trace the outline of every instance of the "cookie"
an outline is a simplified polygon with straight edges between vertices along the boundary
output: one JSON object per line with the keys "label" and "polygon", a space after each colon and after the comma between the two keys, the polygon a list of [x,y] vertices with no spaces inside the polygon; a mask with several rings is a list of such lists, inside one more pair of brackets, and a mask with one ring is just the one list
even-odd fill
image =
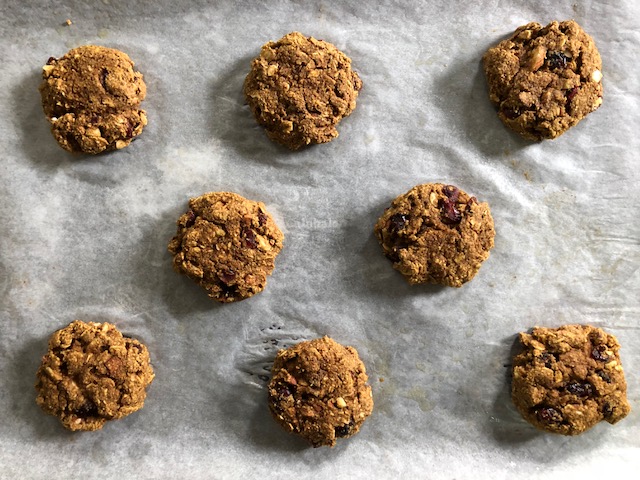
{"label": "cookie", "polygon": [[58,417],[66,429],[89,431],[101,429],[107,421],[122,418],[142,408],[146,397],[146,389],[152,382],[154,375],[147,348],[136,340],[123,336],[113,324],[75,321],[68,326],[54,333],[49,340],[49,348],[37,372],[37,403],[47,413]]}
{"label": "cookie", "polygon": [[244,93],[248,104],[258,123],[264,127],[269,138],[293,150],[312,144],[326,143],[338,136],[337,124],[354,110],[358,93],[362,87],[361,79],[351,68],[351,60],[333,44],[294,32],[286,35],[277,42],[269,42],[262,47],[260,55],[252,62],[251,69],[244,83]]}
{"label": "cookie", "polygon": [[598,328],[586,325],[567,325],[559,328],[534,328],[532,334],[520,333],[520,341],[523,351],[514,357],[513,364],[512,398],[516,407],[525,419],[534,426],[545,431],[567,435],[578,435],[604,420],[613,425],[629,414],[630,408],[626,398],[626,383],[619,355],[619,344],[615,337]]}
{"label": "cookie", "polygon": [[326,446],[334,446],[337,438],[349,437],[357,433],[365,420],[373,412],[373,402],[371,388],[367,383],[368,379],[364,365],[353,347],[344,347],[327,336],[304,342],[278,352],[272,370],[272,377],[268,386],[268,403],[270,411],[277,422],[288,431],[300,435],[315,447]]}
{"label": "cookie", "polygon": [[284,236],[262,203],[250,200],[231,192],[214,192],[190,199],[189,210],[179,218],[177,233],[169,243],[168,250],[173,256],[173,266],[176,271],[193,279],[208,292],[210,297],[220,302],[225,303],[242,300],[262,291],[265,287],[267,276],[271,274],[275,265],[275,259],[282,248]]}
{"label": "cookie", "polygon": [[494,225],[488,204],[480,202],[455,186],[436,183],[418,185],[395,199],[378,220],[374,228],[374,232],[380,243],[386,256],[393,262],[393,267],[402,273],[411,284],[429,283],[460,287],[475,276],[484,260],[488,258],[490,249],[494,246]]}
{"label": "cookie", "polygon": [[51,57],[43,68],[43,81],[40,88],[44,112],[50,123],[53,135],[62,148],[71,152],[94,154],[126,147],[136,137],[140,134],[147,123],[146,113],[138,107],[146,95],[146,88],[142,74],[134,70],[134,64],[126,54],[118,50],[92,45],[88,45],[73,49],[59,59]]}
{"label": "cookie", "polygon": [[499,117],[505,125],[526,138],[534,140],[551,139],[558,137],[601,105],[603,93],[601,57],[592,38],[575,21],[553,22],[545,27],[535,22],[519,27],[510,38],[489,49],[482,59],[488,84],[490,100],[497,108]]}

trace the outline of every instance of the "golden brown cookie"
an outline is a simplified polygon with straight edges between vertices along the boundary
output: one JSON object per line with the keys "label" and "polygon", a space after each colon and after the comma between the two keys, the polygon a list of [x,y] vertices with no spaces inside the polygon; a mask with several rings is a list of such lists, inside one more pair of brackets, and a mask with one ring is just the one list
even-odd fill
{"label": "golden brown cookie", "polygon": [[286,35],[277,42],[269,42],[262,47],[260,55],[252,62],[251,69],[244,83],[244,93],[248,104],[258,123],[263,126],[271,139],[293,150],[311,144],[326,143],[338,136],[336,125],[354,110],[358,93],[362,86],[360,78],[351,68],[351,60],[332,44],[294,32]]}
{"label": "golden brown cookie", "polygon": [[38,393],[36,401],[45,412],[58,417],[66,428],[73,431],[82,430],[89,431],[101,429],[107,421],[122,418],[142,408],[146,397],[146,389],[154,378],[147,348],[136,340],[124,337],[113,324],[75,321],[68,326],[54,333],[49,340],[49,350],[43,358],[37,373],[36,389]]}
{"label": "golden brown cookie", "polygon": [[404,275],[411,284],[423,283],[440,284],[459,288],[475,276],[484,260],[488,258],[490,249],[494,246],[494,223],[487,203],[479,203],[476,198],[453,186],[436,183],[418,185],[395,199],[376,223],[374,230],[386,256],[393,262],[393,266]]}
{"label": "golden brown cookie", "polygon": [[586,325],[567,325],[559,328],[534,328],[532,334],[520,333],[520,342],[524,350],[513,358],[512,398],[516,407],[527,421],[539,429],[565,435],[578,435],[603,420],[613,425],[626,416],[631,410],[626,398],[626,383],[619,355],[619,345],[615,337],[598,328]]}
{"label": "golden brown cookie", "polygon": [[276,257],[282,248],[284,236],[262,203],[250,200],[231,192],[214,192],[190,199],[189,210],[179,218],[177,233],[170,242],[168,248],[169,252],[174,255],[173,264],[175,270],[193,279],[206,290],[211,298],[223,303],[242,300],[262,291],[265,287],[267,277],[273,271]]}
{"label": "golden brown cookie", "polygon": [[268,388],[268,405],[273,416],[286,430],[300,435],[315,447],[326,446],[334,446],[337,438],[349,437],[357,433],[365,420],[373,412],[373,402],[371,388],[367,383],[368,379],[364,365],[353,347],[344,347],[327,336],[313,340],[302,342],[292,347],[279,351],[274,362],[271,379]]}
{"label": "golden brown cookie", "polygon": [[519,27],[510,38],[489,49],[482,58],[489,88],[490,99],[498,109],[498,115],[505,125],[526,138],[535,140],[552,139],[565,132],[602,104],[603,91],[601,58],[593,40],[576,22],[571,20],[562,22],[555,21],[544,27],[537,23],[532,23]]}
{"label": "golden brown cookie", "polygon": [[43,80],[40,89],[44,111],[51,125],[52,133],[60,145],[68,151],[95,154],[110,150],[125,148],[133,139],[140,134],[147,123],[146,113],[138,107],[146,94],[146,88],[142,74],[134,70],[134,64],[126,54],[117,50],[98,46],[88,45],[73,49],[59,59],[51,57],[43,69]]}

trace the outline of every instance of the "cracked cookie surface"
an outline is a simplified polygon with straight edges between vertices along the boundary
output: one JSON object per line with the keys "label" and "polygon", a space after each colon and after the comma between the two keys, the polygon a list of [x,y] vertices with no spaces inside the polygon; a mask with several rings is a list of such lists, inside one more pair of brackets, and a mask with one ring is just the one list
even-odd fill
{"label": "cracked cookie surface", "polygon": [[560,22],[554,21],[545,27],[535,22],[519,27],[510,38],[489,49],[483,57],[484,70],[488,83],[490,100],[498,108],[498,116],[506,126],[526,138],[534,140],[553,139],[565,132],[602,104],[603,88],[602,81],[602,64],[600,56],[593,39],[573,20]]}
{"label": "cracked cookie surface", "polygon": [[260,55],[252,62],[251,69],[244,83],[244,93],[248,104],[258,123],[264,127],[269,138],[293,150],[312,144],[326,143],[338,136],[337,124],[355,109],[358,93],[363,86],[358,74],[351,70],[351,60],[333,44],[294,32],[286,35],[277,42],[269,42],[262,47]]}
{"label": "cracked cookie surface", "polygon": [[515,406],[526,420],[537,428],[550,432],[566,435],[578,435],[603,420],[613,425],[630,413],[630,407],[626,397],[626,383],[619,355],[619,344],[616,338],[600,329],[586,325],[567,325],[557,328],[534,328],[532,334],[520,333],[520,342],[524,350],[513,358],[512,398]]}
{"label": "cracked cookie surface", "polygon": [[154,377],[147,348],[136,340],[124,337],[113,324],[75,321],[68,326],[54,333],[49,340],[49,348],[37,372],[37,403],[47,413],[58,417],[66,429],[74,431],[82,430],[89,431],[101,429],[107,421],[122,418],[142,408],[146,397],[146,389]]}
{"label": "cracked cookie surface", "polygon": [[300,435],[315,447],[335,445],[336,439],[349,437],[358,432],[363,423],[373,410],[373,402],[371,388],[367,383],[366,369],[355,348],[341,345],[330,338],[325,337],[303,342],[278,352],[272,370],[272,376],[268,388],[268,404],[272,415],[279,424],[288,431]]}
{"label": "cracked cookie surface", "polygon": [[134,70],[134,64],[126,54],[118,50],[92,45],[88,45],[73,49],[59,59],[51,57],[43,69],[43,81],[40,88],[44,112],[51,125],[51,130],[55,138],[62,148],[71,152],[94,154],[126,147],[136,137],[140,134],[147,123],[146,113],[138,107],[146,95],[146,88],[142,74]]}
{"label": "cracked cookie surface", "polygon": [[170,242],[168,248],[169,252],[174,255],[173,264],[175,270],[190,277],[206,290],[210,297],[220,302],[225,303],[242,300],[262,291],[265,287],[267,279],[275,267],[275,259],[282,248],[284,236],[262,202],[252,201],[232,192],[212,192],[190,200],[188,211],[179,218],[177,232]]}
{"label": "cracked cookie surface", "polygon": [[374,232],[380,243],[386,256],[393,262],[393,267],[402,273],[411,284],[426,283],[460,287],[474,277],[494,245],[494,223],[487,203],[481,203],[455,186],[434,183],[418,185],[395,199],[379,219],[374,228]]}

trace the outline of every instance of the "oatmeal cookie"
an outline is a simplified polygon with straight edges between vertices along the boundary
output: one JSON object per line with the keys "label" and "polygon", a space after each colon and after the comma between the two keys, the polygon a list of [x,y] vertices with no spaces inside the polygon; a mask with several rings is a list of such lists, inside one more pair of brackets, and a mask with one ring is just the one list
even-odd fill
{"label": "oatmeal cookie", "polygon": [[59,59],[51,57],[43,68],[43,80],[40,89],[44,111],[51,125],[52,132],[61,147],[71,152],[94,154],[126,147],[136,137],[140,134],[147,123],[146,113],[138,107],[146,95],[146,88],[142,74],[134,70],[134,64],[126,54],[114,49],[91,45],[73,49]]}
{"label": "oatmeal cookie", "polygon": [[630,408],[626,398],[626,383],[619,355],[619,344],[615,337],[598,328],[586,325],[567,325],[559,328],[534,328],[532,334],[520,333],[520,342],[524,350],[513,358],[512,398],[516,407],[525,419],[534,426],[545,431],[567,435],[578,435],[603,420],[613,425],[629,414]]}
{"label": "oatmeal cookie", "polygon": [[602,64],[600,56],[593,39],[573,20],[560,22],[555,21],[544,27],[536,22],[519,27],[510,38],[489,49],[482,58],[489,89],[490,99],[497,108],[499,117],[505,125],[526,138],[534,140],[553,139],[565,132],[602,104],[603,89],[602,80]]}
{"label": "oatmeal cookie", "polygon": [[361,79],[351,68],[351,60],[333,45],[327,42],[293,32],[274,42],[270,42],[262,47],[260,55],[252,62],[251,69],[244,83],[244,93],[248,104],[258,123],[264,127],[268,136],[274,141],[294,150],[310,144],[326,143],[338,136],[336,125],[354,110],[358,93],[362,87]]}
{"label": "oatmeal cookie", "polygon": [[284,236],[262,203],[250,200],[231,192],[214,192],[190,199],[189,210],[179,218],[177,233],[169,243],[168,250],[173,256],[173,266],[176,271],[193,279],[206,290],[211,298],[223,303],[232,302],[245,299],[265,289],[267,276],[273,271],[276,257],[282,248]]}
{"label": "oatmeal cookie", "polygon": [[337,438],[349,437],[357,433],[365,420],[373,412],[373,402],[371,388],[367,383],[368,379],[364,365],[353,347],[344,347],[327,336],[313,340],[302,342],[292,347],[279,351],[273,365],[272,376],[268,388],[268,406],[275,420],[288,431],[300,435],[315,447],[326,446],[334,446]]}
{"label": "oatmeal cookie", "polygon": [[65,428],[74,431],[82,430],[89,431],[101,429],[107,421],[122,418],[142,408],[146,397],[146,389],[151,383],[154,377],[147,348],[136,340],[124,337],[113,324],[75,321],[68,326],[54,333],[49,341],[49,348],[37,372],[37,403],[47,413],[58,417]]}
{"label": "oatmeal cookie", "polygon": [[454,186],[436,183],[419,185],[395,199],[376,223],[374,230],[386,256],[393,262],[393,266],[404,275],[411,284],[423,283],[440,284],[459,288],[475,276],[484,260],[488,258],[490,249],[494,246],[494,223],[487,203],[483,203]]}

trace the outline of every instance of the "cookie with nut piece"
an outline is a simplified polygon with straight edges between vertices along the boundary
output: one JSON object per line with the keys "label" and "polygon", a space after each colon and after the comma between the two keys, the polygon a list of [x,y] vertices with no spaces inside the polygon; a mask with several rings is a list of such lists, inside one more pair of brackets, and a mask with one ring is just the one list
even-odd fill
{"label": "cookie with nut piece", "polygon": [[355,348],[341,345],[329,337],[325,337],[303,342],[278,352],[272,368],[272,377],[268,386],[268,405],[274,419],[286,430],[299,435],[310,443],[313,447],[328,446],[333,447],[336,443],[336,439],[349,437],[357,433],[366,419],[373,412],[373,398],[365,367]]}
{"label": "cookie with nut piece", "polygon": [[222,303],[230,303],[248,298],[262,291],[265,287],[267,279],[275,267],[275,258],[282,249],[284,236],[262,202],[253,201],[231,192],[212,192],[190,199],[188,211],[179,218],[177,232],[168,245],[168,250],[173,256],[173,266],[176,271],[191,278],[206,290],[210,297]]}
{"label": "cookie with nut piece", "polygon": [[504,125],[526,138],[533,140],[553,139],[564,133],[602,105],[603,94],[601,58],[594,41],[574,20],[560,22],[554,21],[545,27],[535,22],[519,27],[510,37],[491,48],[484,54],[483,65],[488,84],[490,101],[497,107],[498,115]]}
{"label": "cookie with nut piece", "polygon": [[291,32],[276,42],[269,42],[262,47],[260,55],[254,59],[244,85],[245,98],[258,123],[264,127],[270,139],[293,150],[312,144],[326,143],[338,136],[337,124],[355,109],[357,96],[362,86],[361,78],[351,69],[351,60],[331,43],[305,36],[298,32]]}
{"label": "cookie with nut piece", "polygon": [[513,358],[512,400],[524,419],[540,430],[566,435],[579,435],[603,420],[613,425],[622,419],[631,411],[626,396],[626,382],[619,354],[620,345],[615,337],[599,328],[587,325],[566,325],[558,328],[534,328],[531,333],[520,333],[519,340],[523,350]]}
{"label": "cookie with nut piece", "polygon": [[429,183],[415,186],[406,193],[397,197],[378,220],[373,230],[382,247],[385,256],[393,262],[393,267],[405,276],[411,284],[429,283],[455,287],[460,287],[476,275],[481,265],[489,256],[489,251],[494,245],[494,224],[488,204],[480,202],[455,186],[436,183]]}
{"label": "cookie with nut piece", "polygon": [[49,348],[37,372],[37,403],[47,413],[58,417],[65,428],[74,431],[91,431],[101,429],[107,421],[122,418],[142,408],[146,397],[146,390],[154,378],[147,348],[137,340],[123,336],[114,324],[87,322],[76,320],[66,327],[55,332],[49,340]]}
{"label": "cookie with nut piece", "polygon": [[147,123],[147,115],[139,106],[146,96],[146,87],[142,74],[134,69],[134,64],[127,54],[115,49],[92,45],[86,45],[71,50],[59,59],[51,57],[43,68],[43,79],[40,90],[44,112],[50,123],[53,136],[63,149],[76,153],[97,154],[126,147],[140,134]]}

